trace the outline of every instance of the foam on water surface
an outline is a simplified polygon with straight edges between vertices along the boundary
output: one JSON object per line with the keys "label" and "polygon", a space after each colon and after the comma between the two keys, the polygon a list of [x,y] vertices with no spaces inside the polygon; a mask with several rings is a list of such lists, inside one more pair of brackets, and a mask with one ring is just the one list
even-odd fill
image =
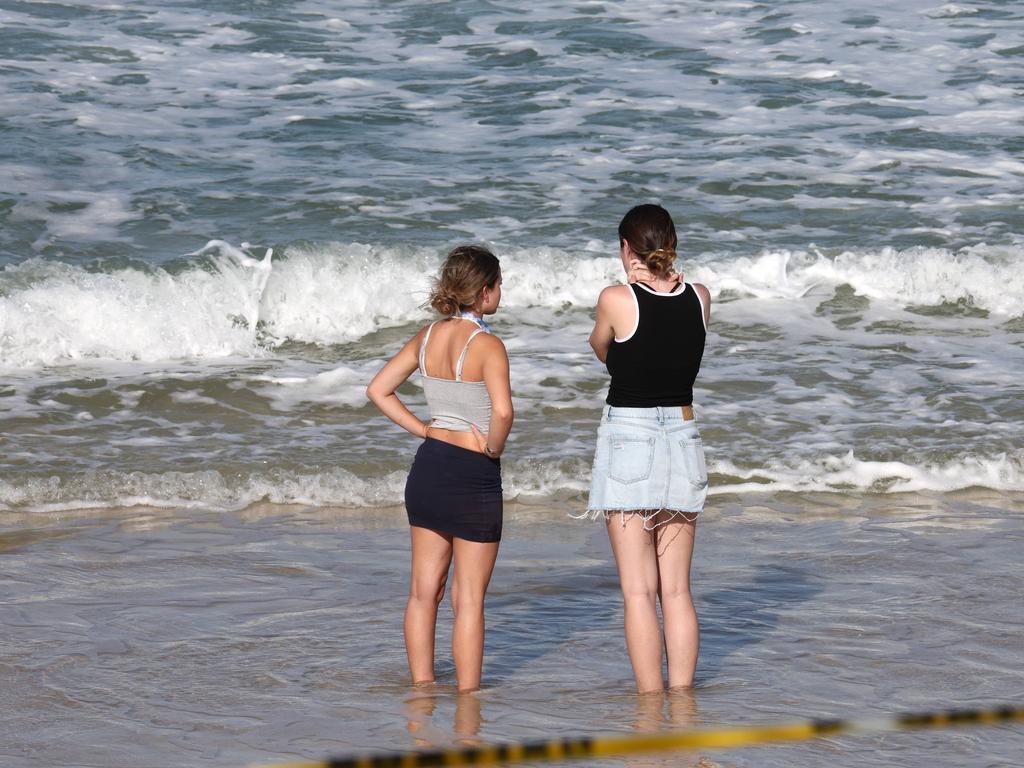
{"label": "foam on water surface", "polygon": [[[398,497],[388,478],[405,469],[413,443],[364,403],[365,382],[430,315],[422,306],[443,253],[455,243],[482,239],[503,258],[504,300],[494,325],[510,349],[517,422],[506,463],[510,495],[577,501],[586,488],[593,431],[608,379],[586,344],[597,293],[620,278],[614,227],[624,210],[640,200],[662,200],[677,218],[686,278],[706,282],[715,298],[709,345],[696,396],[718,488],[893,492],[903,488],[1018,487],[1022,345],[1021,210],[1019,43],[1024,18],[1012,4],[867,3],[680,3],[629,6],[464,3],[450,8],[308,1],[280,9],[272,4],[10,3],[0,8],[0,112],[5,138],[0,150],[0,428],[5,437],[4,504],[13,509],[77,503],[183,503],[235,509],[261,497],[323,504]],[[422,393],[413,381],[402,394],[422,414]]]}
{"label": "foam on water surface", "polygon": [[[159,261],[181,254],[181,240],[221,235],[279,245],[301,239],[398,243],[408,234],[437,244],[459,236],[572,249],[575,242],[605,233],[622,210],[641,196],[666,200],[684,219],[700,251],[731,242],[779,248],[911,246],[916,243],[955,249],[980,242],[1014,243],[1023,228],[1012,195],[1021,191],[1016,127],[1022,112],[1013,78],[1021,15],[1002,3],[979,3],[966,10],[924,2],[844,6],[798,3],[598,7],[584,2],[551,9],[467,3],[454,10],[348,4],[342,19],[334,6],[308,1],[289,8],[138,3],[129,7],[65,4],[57,14],[24,3],[2,11],[9,34],[19,36],[0,81],[11,139],[0,153],[0,165],[21,169],[8,177],[0,242],[5,263],[36,252],[73,259],[112,245],[119,254],[146,249]],[[996,212],[980,213],[1000,192],[1009,195]],[[865,153],[879,154],[883,162],[864,166]]]}
{"label": "foam on water surface", "polygon": [[[212,243],[173,268],[144,266],[79,267],[36,258],[0,272],[0,367],[21,368],[85,358],[150,361],[255,356],[291,341],[325,346],[359,341],[382,328],[424,321],[428,316],[423,307],[442,254],[431,248],[383,248],[358,244],[291,248],[278,258],[265,248],[257,259],[221,240]],[[954,251],[932,248],[872,251],[769,251],[749,256],[686,255],[681,265],[689,280],[706,282],[715,296],[751,296],[765,300],[796,299],[846,285],[860,295],[897,308],[912,306],[938,307],[933,316],[941,318],[943,305],[967,305],[985,314],[1008,319],[1020,314],[1024,280],[1016,265],[1021,248],[981,246]],[[602,288],[618,279],[619,259],[551,248],[495,248],[504,263],[503,307],[517,322],[535,309],[575,311],[589,310]]]}
{"label": "foam on water surface", "polygon": [[[9,711],[0,721],[0,759],[7,765],[247,764],[355,751],[531,739],[547,728],[580,735],[931,709],[937,701],[986,706],[1018,695],[1024,347],[1020,63],[1024,16],[1016,2],[917,0],[601,3],[244,2],[240,0],[109,3],[0,0],[0,541],[6,577],[0,647]],[[696,406],[712,479],[693,570],[703,635],[696,693],[651,709],[631,694],[616,576],[602,526],[568,519],[585,507],[595,433],[608,377],[587,346],[597,292],[621,278],[614,226],[632,204],[660,200],[676,215],[687,279],[707,282],[715,300]],[[439,695],[409,695],[399,636],[408,557],[402,486],[416,442],[365,402],[365,383],[430,316],[421,306],[444,251],[466,240],[490,243],[504,262],[504,303],[493,324],[511,354],[516,424],[502,462],[508,524],[489,597],[485,691],[455,697],[451,662],[441,654]],[[1022,752],[1018,733],[998,728],[822,741],[694,757],[695,764],[855,766],[1013,764]],[[415,379],[399,392],[416,414],[427,414]]]}

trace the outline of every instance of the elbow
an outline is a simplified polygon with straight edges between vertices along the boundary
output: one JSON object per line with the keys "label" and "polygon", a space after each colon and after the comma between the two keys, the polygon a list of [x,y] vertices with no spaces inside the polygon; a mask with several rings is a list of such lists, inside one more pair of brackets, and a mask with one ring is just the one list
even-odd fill
{"label": "elbow", "polygon": [[496,406],[492,406],[492,418],[502,423],[512,423],[514,419],[514,410],[511,404],[506,405]]}
{"label": "elbow", "polygon": [[377,389],[372,382],[365,390],[365,395],[368,400],[379,407],[380,392]]}

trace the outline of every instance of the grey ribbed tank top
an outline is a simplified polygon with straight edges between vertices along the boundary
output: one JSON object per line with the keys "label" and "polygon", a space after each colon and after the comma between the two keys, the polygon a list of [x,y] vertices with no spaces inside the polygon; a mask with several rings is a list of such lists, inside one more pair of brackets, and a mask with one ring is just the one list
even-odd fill
{"label": "grey ribbed tank top", "polygon": [[425,351],[435,322],[428,329],[419,349],[419,366],[424,392],[431,417],[431,427],[469,432],[473,424],[483,433],[488,432],[491,415],[491,401],[484,381],[466,382],[461,379],[463,366],[470,342],[484,329],[478,328],[470,335],[457,362],[455,379],[446,379],[427,375],[425,368]]}

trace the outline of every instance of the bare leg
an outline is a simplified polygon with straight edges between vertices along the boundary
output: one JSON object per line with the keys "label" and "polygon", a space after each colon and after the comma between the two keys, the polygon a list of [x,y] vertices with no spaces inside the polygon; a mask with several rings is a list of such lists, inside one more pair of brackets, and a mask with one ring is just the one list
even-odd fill
{"label": "bare leg", "polygon": [[[692,685],[699,651],[699,625],[690,590],[690,572],[695,536],[695,524],[677,516],[669,522],[664,522],[655,531],[655,539],[659,577],[659,595],[662,611],[670,688],[688,687]],[[653,522],[659,523],[668,518],[668,513],[662,512]]]}
{"label": "bare leg", "polygon": [[477,690],[480,685],[484,643],[484,598],[497,556],[499,543],[480,543],[454,538],[454,584],[452,593],[455,616],[452,638],[452,648],[456,671],[458,690],[462,693]]}
{"label": "bare leg", "polygon": [[607,520],[607,528],[619,575],[623,595],[626,642],[639,693],[662,690],[664,686],[662,671],[662,639],[656,604],[658,589],[658,563],[652,533],[644,529],[644,520],[638,515],[613,514]]}
{"label": "bare leg", "polygon": [[434,669],[434,648],[436,621],[438,605],[443,597],[453,550],[452,537],[424,528],[413,526],[411,530],[412,560],[410,591],[405,614],[404,629],[406,648],[410,670],[414,684],[433,682],[435,678]]}

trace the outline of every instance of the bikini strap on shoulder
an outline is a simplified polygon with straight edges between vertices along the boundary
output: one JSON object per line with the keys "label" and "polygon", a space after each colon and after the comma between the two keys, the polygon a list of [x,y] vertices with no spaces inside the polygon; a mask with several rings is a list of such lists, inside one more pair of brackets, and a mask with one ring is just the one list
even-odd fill
{"label": "bikini strap on shoulder", "polygon": [[456,381],[461,381],[463,365],[467,354],[470,342],[479,334],[485,332],[483,329],[478,327],[471,334],[467,340],[465,345],[458,360],[456,368]]}
{"label": "bikini strap on shoulder", "polygon": [[425,367],[425,357],[426,345],[429,339],[432,330],[437,321],[429,325],[423,339],[422,339],[419,351],[419,368],[421,373],[425,375],[426,374]]}

